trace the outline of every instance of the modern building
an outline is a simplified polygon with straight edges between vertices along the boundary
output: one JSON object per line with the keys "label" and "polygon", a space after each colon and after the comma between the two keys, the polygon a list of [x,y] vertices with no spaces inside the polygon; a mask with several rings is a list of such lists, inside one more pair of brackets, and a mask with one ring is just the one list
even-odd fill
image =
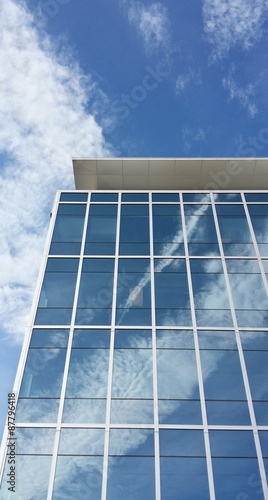
{"label": "modern building", "polygon": [[[268,235],[268,159],[78,159],[73,161],[77,191],[58,191],[55,199],[45,251],[32,312],[32,323],[26,336],[15,384],[16,419],[15,436],[7,426],[3,439],[0,499],[37,500],[91,499],[96,500],[268,500]],[[15,493],[9,490],[15,480]],[[10,462],[15,458],[15,470]]]}

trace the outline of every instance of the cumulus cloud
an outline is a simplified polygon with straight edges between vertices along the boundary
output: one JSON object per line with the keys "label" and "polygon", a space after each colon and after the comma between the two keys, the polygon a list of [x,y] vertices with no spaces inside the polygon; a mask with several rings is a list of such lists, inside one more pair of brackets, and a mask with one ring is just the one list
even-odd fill
{"label": "cumulus cloud", "polygon": [[144,43],[146,51],[150,52],[162,48],[166,49],[169,44],[169,23],[167,9],[159,2],[155,2],[148,6],[143,5],[141,2],[133,1],[122,1],[126,9],[129,22],[136,28]]}
{"label": "cumulus cloud", "polygon": [[268,16],[268,4],[267,0],[231,0],[203,0],[203,10],[204,30],[209,41],[213,47],[213,56],[217,58],[225,56],[232,47],[238,45],[244,49],[250,48],[262,35],[264,31],[264,23]]}
{"label": "cumulus cloud", "polygon": [[230,100],[238,100],[238,101],[242,108],[246,109],[250,117],[254,118],[257,113],[257,105],[253,102],[255,94],[255,86],[251,83],[244,88],[239,86],[236,82],[232,74],[230,74],[225,78],[223,79],[222,83],[224,88],[228,91]]}
{"label": "cumulus cloud", "polygon": [[[13,0],[7,0],[0,5],[1,25],[0,42],[1,85],[2,93],[0,103],[0,134],[2,173],[0,185],[1,241],[0,317],[4,330],[12,335],[17,339],[22,337],[25,327],[44,242],[44,236],[48,225],[50,209],[56,189],[73,188],[73,181],[71,156],[110,156],[111,150],[105,143],[101,129],[94,116],[93,103],[101,102],[102,95],[97,86],[90,77],[85,77],[65,49],[59,56],[59,48],[55,49],[51,40],[46,34],[39,35],[34,23],[34,19],[24,3]],[[86,110],[91,102],[91,111]]]}

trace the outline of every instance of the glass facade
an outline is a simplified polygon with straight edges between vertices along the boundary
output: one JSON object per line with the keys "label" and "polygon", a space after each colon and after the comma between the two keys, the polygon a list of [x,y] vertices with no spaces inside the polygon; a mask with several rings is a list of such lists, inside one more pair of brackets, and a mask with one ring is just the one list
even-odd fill
{"label": "glass facade", "polygon": [[121,500],[267,500],[268,452],[268,193],[146,192],[65,192],[58,193],[52,215],[47,252],[34,312],[33,324],[23,362],[22,375],[16,394],[16,493],[8,491],[7,475],[9,470],[8,459],[3,458],[0,500],[60,500],[64,499]]}

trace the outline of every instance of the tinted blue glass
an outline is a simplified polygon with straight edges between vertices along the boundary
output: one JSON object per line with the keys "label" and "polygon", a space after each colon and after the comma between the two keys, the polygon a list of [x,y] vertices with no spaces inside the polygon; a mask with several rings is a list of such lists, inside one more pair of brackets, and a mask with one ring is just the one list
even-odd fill
{"label": "tinted blue glass", "polygon": [[149,200],[149,198],[148,193],[122,193],[122,202],[127,202],[129,201],[134,202],[148,202]]}
{"label": "tinted blue glass", "polygon": [[63,415],[63,423],[71,423],[75,424],[80,423],[92,424],[93,423],[105,423],[106,413],[106,399],[82,399],[77,398],[73,399],[66,399],[65,401]]}
{"label": "tinted blue glass", "polygon": [[[153,214],[154,217],[162,215],[163,216],[169,216],[173,215],[176,216],[180,216],[181,214],[180,205],[179,203],[177,204],[155,204],[152,206]],[[162,220],[165,221],[165,219]],[[168,220],[167,218],[166,221]]]}
{"label": "tinted blue glass", "polygon": [[167,273],[155,273],[155,298],[156,308],[164,308],[168,309],[173,308],[190,308],[189,302],[188,282],[186,273],[177,274]]}
{"label": "tinted blue glass", "polygon": [[84,273],[104,273],[108,272],[113,273],[114,269],[114,259],[98,258],[87,258],[83,260],[83,264],[82,271]]}
{"label": "tinted blue glass", "polygon": [[205,451],[203,431],[201,430],[189,430],[167,429],[160,429],[159,433],[160,447],[160,456],[187,457],[193,456],[194,457],[201,457],[205,456]]}
{"label": "tinted blue glass", "polygon": [[48,349],[38,349],[29,349],[20,392],[20,397],[38,397],[43,398],[54,397],[56,398],[60,396],[62,379],[66,353],[66,349],[58,349],[54,348]]}
{"label": "tinted blue glass", "polygon": [[61,307],[65,308],[72,307],[77,274],[69,272],[67,273],[62,273],[56,272],[54,273],[46,273],[43,282],[42,288],[38,305],[38,307],[47,308],[52,307],[54,308]]}
{"label": "tinted blue glass", "polygon": [[166,400],[158,399],[159,422],[162,424],[173,425],[183,424],[190,425],[202,425],[202,419],[200,401],[198,400]]}
{"label": "tinted blue glass", "polygon": [[219,255],[219,250],[217,236],[214,222],[214,218],[211,216],[202,215],[204,216],[185,216],[186,228],[188,244],[189,252],[190,255]]}
{"label": "tinted blue glass", "polygon": [[115,251],[115,242],[111,243],[86,243],[85,245],[84,254],[87,255],[114,255]]}
{"label": "tinted blue glass", "polygon": [[81,241],[84,224],[84,216],[76,215],[58,215],[55,224],[52,239],[52,243],[59,242],[79,242]]}
{"label": "tinted blue glass", "polygon": [[252,395],[252,399],[261,401],[264,400],[268,400],[267,372],[268,360],[268,351],[244,351],[244,354],[249,381]]}
{"label": "tinted blue glass", "polygon": [[116,225],[116,216],[101,216],[89,215],[88,222],[86,237],[86,242],[95,243],[105,243],[103,242],[112,243],[115,241]]}
{"label": "tinted blue glass", "polygon": [[268,202],[268,193],[245,193],[245,195],[246,201],[251,202]]}
{"label": "tinted blue glass", "polygon": [[115,330],[115,337],[114,348],[133,348],[146,349],[151,348],[152,344],[152,334],[151,330],[122,330]]}
{"label": "tinted blue glass", "polygon": [[174,202],[179,201],[179,194],[177,193],[154,193],[153,192],[152,197],[153,202]]}
{"label": "tinted blue glass", "polygon": [[258,402],[259,401],[255,401],[253,402],[256,419],[257,425],[268,425],[268,401],[264,401]]}
{"label": "tinted blue glass", "polygon": [[65,242],[63,243],[57,242],[55,243],[51,243],[50,249],[49,252],[51,255],[78,255],[80,254],[81,242],[77,243],[73,243]]}
{"label": "tinted blue glass", "polygon": [[81,308],[77,309],[76,320],[75,318],[76,325],[85,325],[89,326],[93,325],[98,326],[106,326],[111,324],[111,315],[112,311],[111,308],[98,308],[95,307],[91,308]]}
{"label": "tinted blue glass", "polygon": [[254,441],[253,432],[246,430],[211,430],[209,433],[210,439],[211,453],[213,457],[256,457],[256,450]]}
{"label": "tinted blue glass", "polygon": [[132,215],[136,215],[136,216],[140,215],[144,215],[148,216],[149,212],[149,208],[148,205],[142,204],[137,205],[127,204],[123,204],[121,207],[121,215],[123,216]]}
{"label": "tinted blue glass", "polygon": [[248,204],[248,208],[250,215],[267,215],[268,213],[268,204],[262,204],[258,205],[252,204]]}
{"label": "tinted blue glass", "polygon": [[112,398],[134,398],[138,399],[145,398],[153,398],[152,366],[152,355],[151,350],[143,349],[116,349],[114,353],[113,380],[112,387]]}
{"label": "tinted blue glass", "polygon": [[190,216],[190,215],[199,217],[204,216],[213,216],[212,208],[211,205],[207,204],[184,204],[184,211],[185,215]]}
{"label": "tinted blue glass", "polygon": [[70,324],[71,320],[72,312],[72,308],[45,308],[39,307],[36,314],[35,321],[35,325],[63,325],[65,326]]}
{"label": "tinted blue glass", "polygon": [[154,431],[151,429],[110,429],[109,455],[118,456],[154,456]]}
{"label": "tinted blue glass", "polygon": [[237,202],[242,202],[241,195],[242,194],[234,193],[214,193],[214,197],[215,201],[220,202],[226,202],[230,203]]}
{"label": "tinted blue glass", "polygon": [[[144,273],[149,273],[150,271],[150,263],[149,259],[145,258],[145,259],[141,258],[137,259],[133,258],[120,258],[119,261],[118,267],[118,271],[120,275],[126,273],[133,273],[137,272]],[[126,274],[125,279],[127,280],[128,276]]]}
{"label": "tinted blue glass", "polygon": [[268,332],[254,331],[248,331],[244,332],[240,332],[240,336],[242,344],[244,350],[268,350]]}
{"label": "tinted blue glass", "polygon": [[83,201],[87,201],[88,194],[86,193],[76,193],[78,192],[73,193],[67,192],[63,192],[60,197],[60,201],[70,201],[75,202],[73,201],[78,201],[82,202]]}
{"label": "tinted blue glass", "polygon": [[157,258],[159,259],[154,259],[155,268],[155,272],[158,273],[186,273],[186,264],[185,259],[168,258],[162,259]]}
{"label": "tinted blue glass", "polygon": [[[244,206],[241,204],[226,204],[220,205],[222,204],[216,204],[216,209],[218,216],[244,216],[245,218],[245,213]],[[229,223],[232,224],[232,220],[229,220]]]}
{"label": "tinted blue glass", "polygon": [[150,248],[149,243],[139,243],[136,242],[132,243],[120,243],[119,251],[120,255],[134,255],[132,256],[139,255],[148,255],[150,252]]}
{"label": "tinted blue glass", "polygon": [[[147,248],[149,254],[149,220],[148,216],[121,216],[120,231],[120,243],[138,243],[142,244],[147,243],[147,247],[141,246],[141,250],[140,252],[137,244],[136,249],[137,254],[143,254]],[[120,247],[120,253],[127,254],[122,246],[122,253]],[[131,250],[131,245],[127,249]]]}
{"label": "tinted blue glass", "polygon": [[61,429],[60,441],[59,446],[59,455],[69,455],[71,450],[73,455],[103,455],[104,441],[104,429],[77,429],[75,428],[69,429]]}
{"label": "tinted blue glass", "polygon": [[263,457],[268,457],[268,431],[259,431],[259,434],[261,445]]}
{"label": "tinted blue glass", "polygon": [[67,347],[68,340],[69,336],[69,330],[65,329],[34,329],[32,333],[30,345],[31,348],[36,347],[57,347],[62,348]]}
{"label": "tinted blue glass", "polygon": [[219,214],[218,218],[222,239],[224,243],[237,243],[241,242],[252,243],[252,240],[247,221],[245,216],[234,216],[228,217],[220,215]]}
{"label": "tinted blue glass", "polygon": [[57,272],[55,271],[64,272],[77,272],[78,268],[79,260],[78,258],[69,259],[71,258],[49,258],[47,262],[46,271],[49,272]]}
{"label": "tinted blue glass", "polygon": [[60,215],[85,215],[86,209],[86,205],[84,204],[59,204],[57,214]]}
{"label": "tinted blue glass", "polygon": [[154,421],[154,416],[153,399],[112,399],[111,406],[111,423],[118,424],[152,424]]}
{"label": "tinted blue glass", "polygon": [[53,453],[53,449],[55,434],[55,429],[43,428],[17,428],[16,431],[17,444],[16,449],[16,453],[20,455],[25,455],[29,454],[34,455],[40,455],[44,454],[47,455]]}
{"label": "tinted blue glass", "polygon": [[207,471],[205,458],[201,458],[185,457],[181,458],[175,457],[160,457],[160,464],[161,494],[161,500],[178,500],[178,498],[190,500],[209,500],[210,496],[209,495]]}
{"label": "tinted blue glass", "polygon": [[39,423],[43,422],[50,423],[56,423],[58,415],[59,399],[33,398],[19,398],[18,403],[16,409],[16,422]]}
{"label": "tinted blue glass", "polygon": [[198,331],[199,347],[201,349],[209,349],[236,350],[237,346],[235,335],[234,331],[219,331],[216,330],[212,331]]}
{"label": "tinted blue glass", "polygon": [[53,494],[53,500],[74,499],[81,500],[85,498],[90,498],[90,500],[100,500],[101,498],[102,475],[103,457],[95,456],[58,456]]}
{"label": "tinted blue glass", "polygon": [[66,398],[105,398],[107,390],[107,377],[108,373],[109,351],[108,349],[73,349],[71,355],[66,392]]}
{"label": "tinted blue glass", "polygon": [[251,219],[256,239],[259,245],[259,248],[261,255],[266,255],[268,254],[267,247],[268,239],[268,216],[259,216],[251,215]]}
{"label": "tinted blue glass", "polygon": [[116,202],[118,199],[118,194],[116,193],[91,193],[91,201],[100,202],[107,202],[112,201]]}
{"label": "tinted blue glass", "polygon": [[117,288],[117,302],[116,325],[151,325],[151,313],[150,308],[151,306],[150,273],[143,272],[128,272],[128,270],[137,269],[149,269],[149,261],[146,259],[141,259],[141,263],[138,259],[121,259],[119,263],[119,270]]}
{"label": "tinted blue glass", "polygon": [[108,471],[107,500],[123,499],[132,500],[138,500],[142,499],[151,500],[155,500],[155,489],[154,466],[154,461],[153,457],[112,457],[109,460]]}
{"label": "tinted blue glass", "polygon": [[186,252],[184,251],[183,238],[182,225],[180,216],[161,216],[155,215],[153,219],[154,247],[154,251],[156,255],[182,255]]}
{"label": "tinted blue glass", "polygon": [[264,500],[262,489],[257,459],[251,458],[213,458],[212,463],[214,475],[214,480],[216,496],[217,500],[235,499],[236,500]]}
{"label": "tinted blue glass", "polygon": [[241,401],[206,401],[206,405],[208,421],[209,425],[251,425],[250,417],[247,402]]}
{"label": "tinted blue glass", "polygon": [[156,347],[160,349],[166,349],[170,348],[177,349],[194,349],[194,345],[193,332],[190,330],[156,330]]}
{"label": "tinted blue glass", "polygon": [[246,400],[246,396],[244,386],[238,353],[235,351],[207,350],[209,351],[203,350],[200,352],[203,375],[204,389],[206,398],[210,400]]}
{"label": "tinted blue glass", "polygon": [[158,349],[157,354],[158,391],[158,397],[161,399],[182,399],[186,400],[191,399],[199,399],[199,391],[197,374],[195,352],[191,350]]}
{"label": "tinted blue glass", "polygon": [[91,273],[83,272],[81,277],[79,293],[78,302],[78,308],[110,308],[112,303],[113,274],[108,272],[96,273]]}
{"label": "tinted blue glass", "polygon": [[197,202],[206,203],[210,203],[210,194],[208,193],[183,193],[183,200],[186,202]]}
{"label": "tinted blue glass", "polygon": [[0,496],[1,500],[8,500],[14,497],[14,499],[36,499],[45,500],[47,497],[47,492],[48,488],[51,463],[51,456],[33,455],[35,456],[27,455],[16,455],[16,480],[15,493],[8,491],[9,483],[6,482],[7,475],[10,471],[10,464],[6,464],[4,472],[4,479],[1,487]]}
{"label": "tinted blue glass", "polygon": [[106,330],[96,329],[98,330],[90,329],[75,329],[74,331],[72,347],[77,347],[85,348],[83,347],[98,348],[110,348],[110,330]]}
{"label": "tinted blue glass", "polygon": [[90,217],[95,216],[101,216],[105,215],[112,216],[116,216],[117,214],[117,204],[91,204],[90,206],[89,215]]}
{"label": "tinted blue glass", "polygon": [[[229,277],[234,304],[236,309],[247,309],[264,310],[268,308],[268,301],[267,296],[262,278],[260,274],[245,274],[241,273],[237,274],[231,274],[230,272]],[[248,326],[254,327],[254,323]]]}

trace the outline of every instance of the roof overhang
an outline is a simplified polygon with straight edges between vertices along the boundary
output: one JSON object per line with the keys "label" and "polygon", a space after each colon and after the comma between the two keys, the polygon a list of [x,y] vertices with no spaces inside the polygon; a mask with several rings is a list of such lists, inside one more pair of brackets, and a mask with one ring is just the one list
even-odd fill
{"label": "roof overhang", "polygon": [[73,158],[73,165],[76,189],[81,190],[199,190],[203,191],[218,190],[268,190],[268,158],[146,158]]}

